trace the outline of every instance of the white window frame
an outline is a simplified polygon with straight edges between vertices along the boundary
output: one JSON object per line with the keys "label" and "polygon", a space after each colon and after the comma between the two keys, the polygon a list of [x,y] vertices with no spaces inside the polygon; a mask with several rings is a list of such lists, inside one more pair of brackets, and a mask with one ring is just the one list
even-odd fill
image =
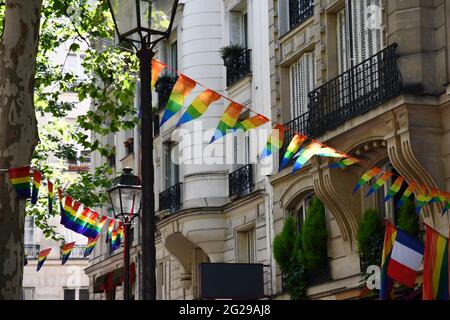
{"label": "white window frame", "polygon": [[291,110],[291,118],[294,119],[300,116],[308,111],[308,104],[309,100],[308,95],[315,87],[316,70],[315,69],[315,59],[314,52],[306,52],[295,62],[289,67],[290,92]]}

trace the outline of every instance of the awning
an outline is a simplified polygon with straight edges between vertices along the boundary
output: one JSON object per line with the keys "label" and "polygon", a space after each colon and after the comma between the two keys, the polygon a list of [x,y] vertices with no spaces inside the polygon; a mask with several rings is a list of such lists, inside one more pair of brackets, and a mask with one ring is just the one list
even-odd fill
{"label": "awning", "polygon": [[95,278],[94,285],[94,293],[102,293],[105,289],[105,282],[107,274]]}
{"label": "awning", "polygon": [[[123,267],[120,267],[112,272],[112,282],[113,286],[121,286],[123,283],[124,276],[124,272]],[[135,280],[136,276],[136,270],[135,263],[132,263],[130,266],[130,283],[133,284]]]}
{"label": "awning", "polygon": [[[123,282],[123,267],[114,270],[108,273],[95,278],[94,285],[94,293],[101,293],[106,290],[110,290],[118,286],[122,286]],[[130,266],[130,278],[131,286],[135,282],[136,276],[136,266],[134,262]]]}

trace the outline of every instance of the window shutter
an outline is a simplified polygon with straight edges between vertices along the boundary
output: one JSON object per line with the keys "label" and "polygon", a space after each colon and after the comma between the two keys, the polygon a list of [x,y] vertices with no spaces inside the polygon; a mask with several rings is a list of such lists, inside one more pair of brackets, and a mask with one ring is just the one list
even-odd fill
{"label": "window shutter", "polygon": [[290,79],[291,85],[290,89],[291,103],[291,114],[293,119],[297,118],[308,111],[308,94],[314,89],[315,81],[315,76],[314,53],[306,53],[296,62],[290,67]]}
{"label": "window shutter", "polygon": [[347,32],[345,10],[341,10],[337,15],[337,37],[338,51],[337,49],[338,57],[338,70],[339,74],[345,72],[348,68],[347,42],[348,37]]}

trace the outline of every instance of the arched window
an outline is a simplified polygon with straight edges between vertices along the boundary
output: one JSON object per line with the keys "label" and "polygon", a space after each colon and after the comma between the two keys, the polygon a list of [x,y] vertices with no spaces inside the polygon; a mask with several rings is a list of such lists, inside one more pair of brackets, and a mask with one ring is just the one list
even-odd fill
{"label": "arched window", "polygon": [[292,205],[288,208],[288,213],[294,217],[296,219],[297,223],[297,231],[301,231],[302,228],[306,217],[307,211],[308,210],[310,206],[314,196],[314,192],[310,191],[304,195],[299,198],[301,200],[297,201],[293,201]]}

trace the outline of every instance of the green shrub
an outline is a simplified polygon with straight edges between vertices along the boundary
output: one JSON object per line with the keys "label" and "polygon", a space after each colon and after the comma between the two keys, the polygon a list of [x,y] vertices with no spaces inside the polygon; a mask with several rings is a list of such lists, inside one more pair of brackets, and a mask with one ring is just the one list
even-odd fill
{"label": "green shrub", "polygon": [[223,47],[220,49],[220,53],[221,57],[225,63],[238,57],[247,49],[245,47],[239,44],[230,44],[230,45]]}
{"label": "green shrub", "polygon": [[384,227],[382,222],[378,216],[377,212],[373,209],[369,209],[364,212],[363,218],[358,228],[356,239],[363,266],[367,267],[371,265],[379,265],[381,258],[382,251],[383,245],[384,231]]}
{"label": "green shrub", "polygon": [[306,218],[302,230],[302,241],[303,257],[302,259],[305,265],[306,269],[311,270],[323,268],[328,263],[327,248],[327,240],[328,238],[326,225],[325,210],[324,206],[320,200],[315,196],[311,205],[307,212]]}
{"label": "green shrub", "polygon": [[398,220],[398,228],[399,228],[408,233],[412,236],[417,238],[419,235],[419,224],[418,217],[415,212],[414,202],[408,199],[408,200],[404,202],[400,209]]}
{"label": "green shrub", "polygon": [[288,272],[292,264],[291,259],[295,253],[294,253],[296,234],[296,223],[293,217],[289,216],[285,220],[283,228],[281,232],[274,238],[273,243],[273,247],[274,257],[276,261],[280,267],[283,273]]}

